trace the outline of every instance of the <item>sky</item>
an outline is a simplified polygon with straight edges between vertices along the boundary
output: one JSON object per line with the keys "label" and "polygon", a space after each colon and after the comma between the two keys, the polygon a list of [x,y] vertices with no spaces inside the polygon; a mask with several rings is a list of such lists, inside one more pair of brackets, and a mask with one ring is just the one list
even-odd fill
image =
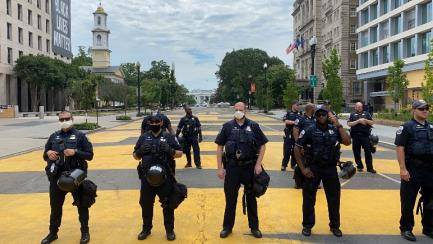
{"label": "sky", "polygon": [[[169,64],[175,63],[177,81],[190,89],[216,89],[218,84],[215,74],[226,53],[235,50],[247,48],[258,48],[264,50],[271,56],[277,56],[288,65],[292,65],[293,55],[285,55],[285,50],[293,38],[292,30],[293,22],[291,13],[294,0],[121,0],[103,0],[102,5],[108,14],[108,26],[111,31],[110,39],[111,59],[111,65],[118,65],[128,62],[140,62],[144,70],[149,69],[152,60],[164,60]],[[91,0],[72,0],[72,38],[73,52],[77,54],[78,46],[90,47],[92,43],[93,13],[99,5],[99,1]]]}

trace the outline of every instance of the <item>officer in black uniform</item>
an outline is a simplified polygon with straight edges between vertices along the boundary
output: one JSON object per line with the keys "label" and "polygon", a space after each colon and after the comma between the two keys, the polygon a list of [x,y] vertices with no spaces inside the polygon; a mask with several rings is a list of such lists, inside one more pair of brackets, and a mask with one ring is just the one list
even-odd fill
{"label": "officer in black uniform", "polygon": [[186,116],[181,119],[178,124],[176,133],[176,137],[178,137],[181,131],[184,139],[184,153],[186,154],[187,162],[185,168],[191,167],[191,147],[193,148],[194,158],[194,162],[197,169],[202,169],[200,155],[200,150],[199,143],[203,140],[201,128],[201,124],[198,117],[192,115],[192,109],[186,105],[185,108]]}
{"label": "officer in black uniform", "polygon": [[[315,224],[315,212],[314,208],[316,199],[316,193],[321,180],[322,180],[327,200],[330,222],[329,226],[332,233],[337,237],[341,237],[342,233],[340,229],[340,196],[341,188],[336,167],[340,156],[340,143],[346,145],[350,145],[350,137],[334,115],[324,107],[319,107],[315,113],[316,123],[300,133],[295,149],[295,154],[297,162],[305,178],[303,185],[303,227],[302,234],[310,237],[312,228]],[[328,124],[328,119],[333,124]]]}
{"label": "officer in black uniform", "polygon": [[[50,184],[49,192],[51,209],[49,233],[40,243],[45,244],[50,243],[58,238],[58,231],[61,224],[62,214],[62,207],[67,193],[59,189],[57,182],[63,172],[67,171],[71,171],[75,169],[80,169],[86,172],[88,166],[87,161],[93,160],[93,149],[92,145],[84,134],[73,127],[73,118],[70,112],[64,111],[59,114],[60,130],[52,134],[49,138],[45,146],[43,157],[47,164],[46,170]],[[74,199],[74,204],[78,209],[79,219],[81,226],[81,236],[80,243],[88,243],[90,239],[88,223],[89,217],[89,208],[80,206],[78,192],[74,191],[72,195]]]}
{"label": "officer in black uniform", "polygon": [[[170,161],[182,156],[181,148],[175,136],[162,130],[163,120],[159,115],[154,115],[149,118],[149,123],[150,131],[144,133],[138,140],[134,148],[133,157],[137,160],[142,160],[137,168],[141,179],[140,202],[142,210],[143,227],[142,231],[138,236],[138,240],[144,240],[151,234],[153,214],[153,207],[156,195],[158,195],[162,204],[170,191],[170,187],[174,184],[174,173],[175,169]],[[167,207],[163,207],[164,224],[166,231],[167,240],[175,240],[174,225],[174,210]],[[163,184],[156,186],[149,181],[147,174],[151,168],[158,164],[163,168],[162,176],[165,180]]]}
{"label": "officer in black uniform", "polygon": [[365,160],[367,171],[371,173],[376,173],[373,167],[372,150],[372,146],[369,137],[371,133],[372,126],[374,122],[371,116],[368,112],[363,110],[363,104],[358,101],[355,105],[355,112],[351,113],[347,123],[350,128],[350,134],[353,141],[352,147],[356,164],[358,171],[363,171],[363,165],[361,157],[361,146],[364,150],[365,154]]}
{"label": "officer in black uniform", "polygon": [[[157,115],[161,118],[163,123],[162,126],[163,131],[166,131],[174,135],[175,133],[172,127],[170,119],[164,114],[160,112],[160,110],[158,107],[156,114],[155,115]],[[141,127],[141,134],[143,134],[146,132],[150,131],[149,119],[154,115],[148,115],[149,116],[145,116],[142,122]]]}
{"label": "officer in black uniform", "polygon": [[[257,201],[251,190],[255,174],[259,175],[262,171],[262,162],[266,149],[265,145],[268,141],[257,123],[244,117],[246,108],[245,103],[239,102],[234,105],[235,110],[234,119],[224,124],[215,141],[218,146],[217,151],[218,177],[224,181],[224,190],[226,202],[225,212],[224,216],[223,229],[220,234],[220,238],[226,238],[232,231],[234,225],[238,193],[241,185],[243,183],[246,196],[246,202],[249,226],[254,237],[261,238],[262,234],[259,229],[259,224],[257,210]],[[223,168],[223,151],[225,151],[224,162]]]}
{"label": "officer in black uniform", "polygon": [[[303,130],[305,130],[315,123],[314,115],[315,109],[315,105],[311,103],[307,103],[305,107],[305,113],[300,118],[295,121],[295,125],[293,129],[293,135],[295,142],[298,140],[300,132]],[[296,166],[294,170],[294,174],[293,178],[295,181],[295,189],[301,189],[302,187],[302,183],[304,178],[299,166]]]}
{"label": "officer in black uniform", "polygon": [[[292,132],[293,132],[293,128],[295,124],[295,121],[300,118],[301,114],[299,111],[300,103],[298,100],[296,100],[292,102],[291,110],[287,112],[283,118],[284,124],[285,124],[284,135],[283,157],[282,162],[281,171],[285,171],[288,165],[289,160],[292,155],[295,141]],[[291,167],[293,170],[296,165],[296,162],[293,156],[291,162]]]}
{"label": "officer in black uniform", "polygon": [[433,155],[433,124],[427,121],[429,110],[429,105],[423,100],[415,100],[412,105],[413,111],[413,119],[400,126],[396,133],[395,145],[397,146],[397,157],[400,167],[401,185],[400,189],[401,211],[400,228],[402,237],[411,241],[416,241],[416,238],[412,232],[414,224],[414,218],[413,211],[419,190],[421,189],[423,204],[422,218],[423,234],[433,239],[433,163],[432,159]]}

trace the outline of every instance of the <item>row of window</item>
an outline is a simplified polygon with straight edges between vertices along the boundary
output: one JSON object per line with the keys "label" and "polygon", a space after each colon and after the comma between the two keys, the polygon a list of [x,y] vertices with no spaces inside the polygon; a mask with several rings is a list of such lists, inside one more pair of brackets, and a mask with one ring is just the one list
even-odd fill
{"label": "row of window", "polygon": [[[17,4],[17,16],[18,20],[23,21],[23,7],[21,4]],[[32,10],[29,9],[27,12],[27,24],[33,26],[33,14]],[[37,17],[37,28],[40,30],[42,30],[42,16],[38,14]],[[46,19],[45,22],[45,29],[46,33],[50,33],[50,20]],[[11,9],[10,11],[8,7],[8,14],[11,15]]]}
{"label": "row of window", "polygon": [[[6,13],[11,16],[12,16],[12,4],[11,0],[0,0],[2,1],[6,1]],[[50,0],[45,0],[45,12],[48,14],[50,14]],[[42,9],[42,0],[36,0],[36,5],[38,9]],[[32,0],[28,0],[28,3],[32,4]],[[17,5],[22,7],[22,5],[20,4]],[[18,12],[19,14],[19,10],[18,8]]]}
{"label": "row of window", "polygon": [[[428,2],[428,3],[420,5],[418,9],[418,14],[416,12],[416,8],[406,11],[399,15],[386,20],[382,22],[375,26],[369,28],[369,30],[364,31],[359,34],[359,43],[361,47],[363,47],[381,40],[385,39],[389,37],[411,29],[416,27],[416,21],[417,15],[419,19],[418,25],[422,25],[431,21],[432,21],[432,2]],[[370,35],[368,34],[370,31]]]}
{"label": "row of window", "polygon": [[[24,44],[24,32],[22,28],[18,27],[18,43],[23,44]],[[12,24],[8,23],[7,24],[7,39],[12,41]],[[33,34],[32,32],[28,32],[28,46],[32,48],[33,48]],[[40,36],[37,37],[38,41],[38,50],[42,51],[42,37]],[[46,50],[48,53],[50,52],[49,45],[50,47],[48,38],[46,41],[47,45],[46,46]]]}
{"label": "row of window", "polygon": [[[376,49],[371,50],[360,54],[360,61],[361,63],[360,68],[366,68],[375,66],[381,64],[387,63],[398,59],[405,58],[413,57],[419,55],[429,53],[431,49],[431,45],[430,41],[432,37],[430,32],[423,33],[417,34],[418,38],[418,45],[416,36],[412,36],[404,39],[400,41],[394,42],[388,45],[382,46]],[[370,65],[369,62],[369,56],[370,58]],[[379,53],[380,55],[380,60],[379,57]]]}

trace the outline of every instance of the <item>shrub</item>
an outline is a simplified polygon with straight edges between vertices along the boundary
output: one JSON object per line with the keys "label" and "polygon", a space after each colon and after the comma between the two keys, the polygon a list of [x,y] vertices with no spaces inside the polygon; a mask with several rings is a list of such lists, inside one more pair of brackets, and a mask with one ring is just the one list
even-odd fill
{"label": "shrub", "polygon": [[132,117],[123,115],[121,116],[116,116],[116,120],[120,120],[127,121],[132,119],[130,118]]}
{"label": "shrub", "polygon": [[74,127],[78,130],[94,130],[98,128],[100,128],[100,126],[99,126],[95,123],[82,123],[78,124],[74,124]]}

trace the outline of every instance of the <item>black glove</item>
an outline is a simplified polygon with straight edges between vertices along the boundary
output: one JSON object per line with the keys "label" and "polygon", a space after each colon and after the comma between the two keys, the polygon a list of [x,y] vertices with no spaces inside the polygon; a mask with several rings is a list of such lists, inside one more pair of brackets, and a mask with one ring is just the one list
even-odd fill
{"label": "black glove", "polygon": [[136,155],[142,157],[142,156],[150,153],[152,148],[150,144],[149,143],[145,143],[136,151]]}
{"label": "black glove", "polygon": [[170,156],[174,156],[175,154],[175,150],[171,148],[169,144],[166,142],[161,142],[160,147],[160,149],[161,151],[166,153],[170,155]]}
{"label": "black glove", "polygon": [[203,139],[202,135],[199,135],[199,139],[198,140],[200,144],[203,140]]}

